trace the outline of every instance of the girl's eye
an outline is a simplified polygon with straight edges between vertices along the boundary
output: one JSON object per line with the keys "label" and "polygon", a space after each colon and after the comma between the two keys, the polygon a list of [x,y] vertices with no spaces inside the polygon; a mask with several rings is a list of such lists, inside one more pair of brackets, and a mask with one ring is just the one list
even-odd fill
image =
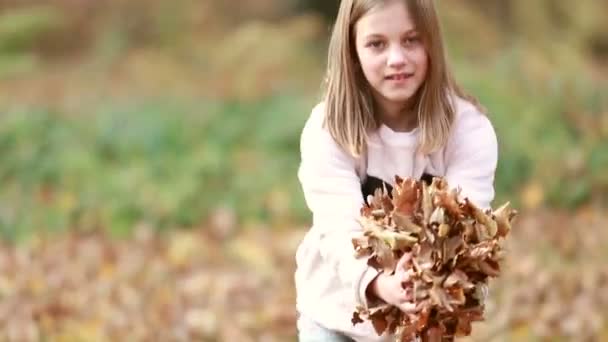
{"label": "girl's eye", "polygon": [[414,37],[409,37],[405,39],[404,38],[404,43],[406,46],[410,46],[418,43],[419,41],[419,37],[417,36],[412,36]]}
{"label": "girl's eye", "polygon": [[368,46],[374,49],[382,49],[380,48],[384,47],[384,42],[380,41],[372,41],[368,43]]}

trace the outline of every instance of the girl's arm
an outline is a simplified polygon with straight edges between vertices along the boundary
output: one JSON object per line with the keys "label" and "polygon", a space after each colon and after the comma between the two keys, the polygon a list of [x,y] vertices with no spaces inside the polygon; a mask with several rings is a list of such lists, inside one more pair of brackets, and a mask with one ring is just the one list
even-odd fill
{"label": "girl's arm", "polygon": [[301,162],[298,173],[306,202],[313,215],[313,225],[312,230],[318,234],[319,242],[319,250],[324,262],[330,263],[338,274],[343,286],[351,289],[356,303],[367,308],[366,293],[367,285],[377,276],[377,271],[368,266],[366,258],[356,259],[351,239],[362,234],[362,228],[357,220],[360,214],[360,210],[364,203],[362,197],[360,180],[356,173],[356,160],[339,147],[329,133],[323,126],[324,107],[322,104],[315,107],[303,130],[300,143],[301,155]]}
{"label": "girl's arm", "polygon": [[445,151],[446,169],[445,177],[451,187],[461,186],[461,198],[467,197],[480,208],[489,208],[494,197],[494,178],[497,165],[498,151],[497,138],[493,127],[487,116],[480,113],[476,110],[468,110],[460,115],[456,122]]}

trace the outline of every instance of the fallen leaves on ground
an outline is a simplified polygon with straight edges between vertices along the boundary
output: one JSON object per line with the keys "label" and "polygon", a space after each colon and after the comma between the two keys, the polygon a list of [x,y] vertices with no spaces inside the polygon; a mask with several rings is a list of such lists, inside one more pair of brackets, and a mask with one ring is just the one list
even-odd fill
{"label": "fallen leaves on ground", "polygon": [[[160,234],[140,226],[129,239],[117,240],[100,233],[74,233],[47,238],[36,236],[26,243],[16,246],[0,241],[0,341],[192,341],[296,341],[295,298],[293,280],[295,250],[306,229],[243,229],[229,237],[219,237],[208,229],[176,230]],[[608,259],[608,216],[601,207],[574,213],[565,213],[545,211],[521,213],[506,245],[508,253],[499,281],[490,284],[490,295],[486,302],[486,321],[476,323],[472,336],[460,341],[519,341],[554,340],[600,341],[608,339],[608,271],[605,264]]]}
{"label": "fallen leaves on ground", "polygon": [[161,235],[141,226],[130,240],[116,240],[99,233],[75,234],[46,239],[35,238],[27,244],[18,247],[3,245],[0,250],[0,340],[19,341],[188,341],[192,340],[215,341],[282,341],[294,339],[295,316],[292,274],[292,254],[303,230],[277,231],[252,231],[225,242],[212,239],[206,230],[174,231]]}

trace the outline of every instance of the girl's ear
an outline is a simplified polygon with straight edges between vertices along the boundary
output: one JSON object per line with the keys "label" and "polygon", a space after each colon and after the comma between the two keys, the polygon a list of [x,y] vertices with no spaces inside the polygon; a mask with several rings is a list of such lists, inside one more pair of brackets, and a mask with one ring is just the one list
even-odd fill
{"label": "girl's ear", "polygon": [[351,55],[352,65],[354,66],[356,70],[361,71],[361,65],[358,57],[355,50],[355,52]]}
{"label": "girl's ear", "polygon": [[351,64],[355,70],[360,70],[361,68],[359,61],[356,55],[352,54],[351,54],[350,58],[350,62]]}
{"label": "girl's ear", "polygon": [[355,61],[353,65],[354,65],[355,73],[363,77],[363,71],[361,65],[358,61]]}

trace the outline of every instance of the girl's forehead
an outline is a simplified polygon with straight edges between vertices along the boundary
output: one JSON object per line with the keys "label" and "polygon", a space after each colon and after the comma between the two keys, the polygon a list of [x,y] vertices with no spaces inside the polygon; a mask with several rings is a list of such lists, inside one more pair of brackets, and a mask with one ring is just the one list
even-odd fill
{"label": "girl's forehead", "polygon": [[357,31],[361,34],[368,35],[378,35],[399,34],[403,34],[416,29],[415,24],[404,1],[391,1],[385,4],[380,4],[371,9],[366,13],[357,21],[356,26]]}

